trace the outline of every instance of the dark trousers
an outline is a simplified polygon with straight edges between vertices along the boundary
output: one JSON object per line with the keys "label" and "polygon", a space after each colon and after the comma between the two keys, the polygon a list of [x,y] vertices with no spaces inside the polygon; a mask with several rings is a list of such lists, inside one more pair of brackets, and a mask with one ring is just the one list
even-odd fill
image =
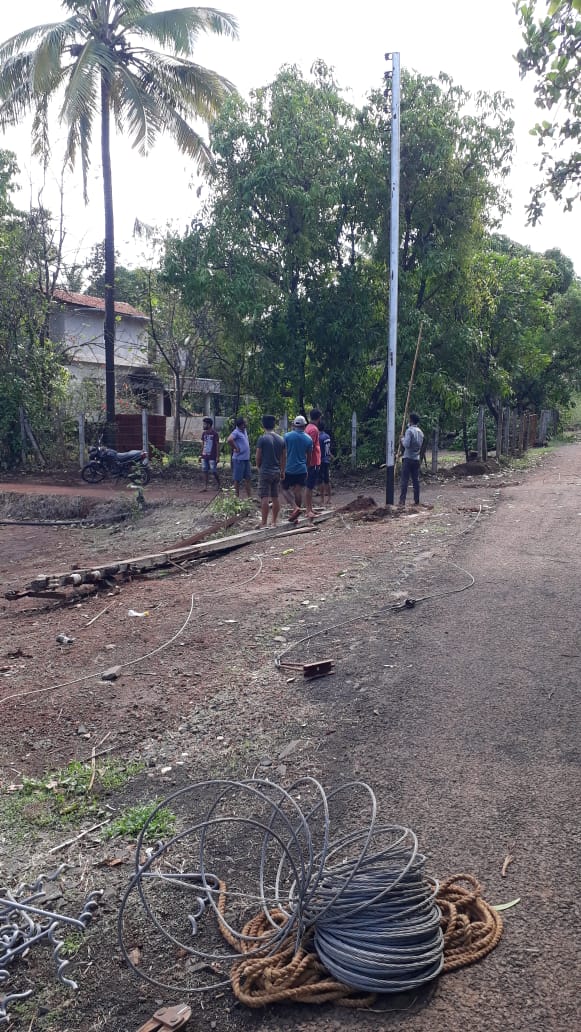
{"label": "dark trousers", "polygon": [[400,504],[404,504],[406,499],[407,491],[410,477],[412,481],[414,498],[415,505],[419,503],[420,495],[419,475],[420,467],[420,460],[405,458],[402,461],[402,467],[400,487]]}

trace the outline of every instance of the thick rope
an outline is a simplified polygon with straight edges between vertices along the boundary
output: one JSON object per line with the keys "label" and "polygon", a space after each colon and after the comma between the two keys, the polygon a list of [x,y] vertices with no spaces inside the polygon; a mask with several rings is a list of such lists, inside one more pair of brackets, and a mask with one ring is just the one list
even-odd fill
{"label": "thick rope", "polygon": [[[234,965],[231,975],[233,992],[242,1003],[254,1009],[280,1002],[299,1002],[311,1004],[335,1003],[349,1008],[367,1008],[377,1000],[377,994],[364,994],[334,979],[321,963],[312,945],[312,934],[308,935],[297,950],[292,940],[277,952],[267,955],[269,935],[274,934],[273,923],[278,929],[285,924],[287,917],[281,910],[269,911],[269,917],[262,911],[245,924],[241,939],[232,935],[226,925],[225,912],[227,892],[225,884],[221,881],[218,903],[221,933],[226,940],[238,953],[253,953]],[[501,915],[482,898],[480,885],[472,875],[460,874],[448,879],[441,884],[437,897],[444,937],[444,973],[475,963],[492,951],[501,939],[503,927]],[[264,945],[258,949],[257,938],[264,939]]]}

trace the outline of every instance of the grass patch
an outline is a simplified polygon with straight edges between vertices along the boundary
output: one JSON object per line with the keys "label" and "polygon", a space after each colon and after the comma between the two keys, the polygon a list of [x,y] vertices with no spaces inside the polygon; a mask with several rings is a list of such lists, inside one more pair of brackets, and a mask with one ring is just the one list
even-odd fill
{"label": "grass patch", "polygon": [[38,779],[24,778],[18,791],[0,801],[0,825],[14,830],[27,825],[34,829],[61,828],[77,824],[89,817],[98,817],[104,812],[100,798],[101,794],[120,788],[142,771],[144,767],[143,762],[129,762],[109,759],[96,765],[94,775],[92,764],[73,761],[64,768],[47,774]]}
{"label": "grass patch", "polygon": [[[111,823],[104,833],[106,839],[121,837],[136,839],[149,820],[159,804],[158,800],[153,802],[134,806],[128,809]],[[175,827],[176,815],[166,807],[162,807],[148,825],[146,833],[144,837],[146,841],[154,841],[169,837]]]}
{"label": "grass patch", "polygon": [[559,442],[555,444],[537,448],[532,448],[528,450],[520,457],[503,457],[502,463],[507,468],[515,470],[525,470],[539,465],[545,456],[551,452]]}
{"label": "grass patch", "polygon": [[70,960],[74,958],[77,954],[85,941],[85,936],[82,932],[70,931],[63,937],[62,944],[60,951],[60,956]]}
{"label": "grass patch", "polygon": [[216,515],[226,518],[248,513],[255,511],[255,504],[253,499],[241,499],[237,497],[233,488],[222,489],[219,495],[214,499],[209,507],[210,511]]}

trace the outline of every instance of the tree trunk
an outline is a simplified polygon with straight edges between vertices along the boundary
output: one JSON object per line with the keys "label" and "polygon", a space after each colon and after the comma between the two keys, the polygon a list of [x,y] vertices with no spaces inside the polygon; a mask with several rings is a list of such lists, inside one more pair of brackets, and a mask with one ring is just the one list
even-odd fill
{"label": "tree trunk", "polygon": [[173,457],[176,462],[179,460],[181,451],[181,408],[182,396],[181,379],[179,373],[174,370],[174,411],[173,442],[172,447],[173,453]]}
{"label": "tree trunk", "polygon": [[469,458],[469,450],[467,428],[467,423],[466,418],[463,418],[462,423],[462,432],[463,442],[465,457],[465,461],[468,462]]}
{"label": "tree trunk", "polygon": [[106,431],[106,442],[111,446],[115,446],[115,256],[114,223],[110,142],[110,84],[106,73],[102,70],[101,77],[101,147],[105,224],[105,287],[104,291],[105,307],[104,334],[105,356]]}

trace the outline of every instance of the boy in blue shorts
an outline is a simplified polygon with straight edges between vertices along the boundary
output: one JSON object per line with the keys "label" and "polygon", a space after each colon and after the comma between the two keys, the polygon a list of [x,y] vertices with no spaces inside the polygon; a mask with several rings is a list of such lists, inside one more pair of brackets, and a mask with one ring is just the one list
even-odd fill
{"label": "boy in blue shorts", "polygon": [[244,417],[240,416],[236,420],[235,428],[229,436],[227,440],[233,452],[233,483],[236,496],[239,497],[241,484],[244,480],[246,494],[249,499],[252,495],[250,452],[250,446]]}
{"label": "boy in blue shorts", "polygon": [[210,417],[204,417],[203,422],[201,462],[205,480],[205,485],[202,491],[207,491],[209,482],[209,473],[212,472],[217,484],[218,489],[220,489],[220,481],[217,469],[217,465],[219,457],[219,436],[213,425],[213,419]]}
{"label": "boy in blue shorts", "polygon": [[282,484],[283,489],[286,495],[291,501],[294,495],[294,508],[289,517],[290,522],[296,522],[300,515],[302,507],[304,490],[307,483],[307,472],[308,462],[313,449],[313,442],[310,436],[304,432],[308,421],[300,414],[294,419],[293,430],[284,435],[284,442],[286,450],[286,456],[285,477]]}

